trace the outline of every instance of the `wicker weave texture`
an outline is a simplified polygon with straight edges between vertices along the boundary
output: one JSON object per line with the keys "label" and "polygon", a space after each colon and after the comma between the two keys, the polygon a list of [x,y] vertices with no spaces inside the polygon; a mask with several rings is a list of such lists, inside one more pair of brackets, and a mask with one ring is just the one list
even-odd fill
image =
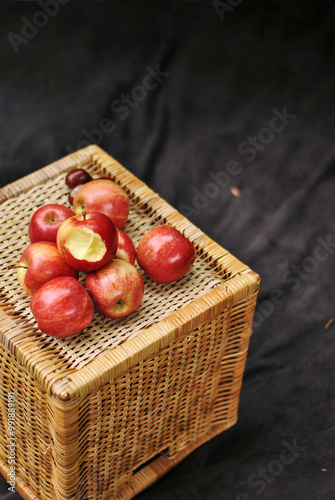
{"label": "wicker weave texture", "polygon": [[[96,146],[90,146],[32,174],[0,190],[0,223],[4,237],[1,257],[0,364],[1,386],[0,409],[0,468],[4,476],[8,474],[8,428],[7,423],[8,393],[16,392],[17,490],[26,499],[130,499],[157,479],[199,445],[236,422],[239,398],[260,277],[209,238],[111,157]],[[127,191],[131,201],[131,213],[125,229],[137,243],[146,230],[155,225],[164,223],[172,225],[186,235],[196,246],[197,258],[194,267],[184,278],[170,285],[156,285],[141,271],[145,286],[145,296],[141,307],[129,317],[118,321],[107,319],[97,313],[91,326],[82,334],[71,339],[53,339],[40,332],[30,312],[29,298],[21,289],[12,268],[29,242],[27,228],[30,217],[36,208],[47,203],[67,203],[66,172],[78,166],[85,168],[95,177],[109,175]]]}

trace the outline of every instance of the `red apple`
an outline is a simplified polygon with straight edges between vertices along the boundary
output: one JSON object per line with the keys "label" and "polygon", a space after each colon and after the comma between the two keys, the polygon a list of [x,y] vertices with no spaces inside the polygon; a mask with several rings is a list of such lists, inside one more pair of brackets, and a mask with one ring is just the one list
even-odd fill
{"label": "red apple", "polygon": [[84,184],[92,180],[93,179],[91,175],[85,170],[80,168],[78,168],[69,172],[66,177],[65,181],[66,183],[71,189],[80,184]]}
{"label": "red apple", "polygon": [[46,204],[35,211],[30,220],[28,227],[28,232],[31,244],[38,241],[47,241],[56,242],[56,237],[58,229],[62,222],[68,218],[75,215],[72,210],[65,206],[57,204]]}
{"label": "red apple", "polygon": [[116,228],[114,224],[109,217],[104,214],[92,212],[88,213],[83,213],[72,217],[63,222],[58,231],[57,236],[57,246],[60,253],[67,264],[79,271],[89,272],[104,266],[112,260],[116,254],[118,243],[118,236]]}
{"label": "red apple", "polygon": [[72,204],[73,206],[73,202],[75,195],[79,189],[83,184],[80,184],[71,189],[70,193],[68,195],[68,200],[71,206]]}
{"label": "red apple", "polygon": [[127,194],[116,182],[106,179],[96,179],[83,185],[77,192],[74,198],[73,203],[74,210],[77,215],[84,211],[89,212],[99,212],[104,214],[111,218],[111,219],[118,228],[122,229],[127,221],[129,213],[129,199]]}
{"label": "red apple", "polygon": [[62,276],[71,277],[75,279],[78,277],[78,273],[64,261],[59,252],[56,243],[50,242],[36,242],[29,245],[23,252],[17,266],[17,274],[19,282],[24,290],[30,295],[34,295],[41,286],[52,279]]}
{"label": "red apple", "polygon": [[118,236],[118,248],[115,257],[116,257],[130,263],[131,264],[135,264],[136,254],[136,248],[134,243],[130,236],[122,230],[117,228]]}
{"label": "red apple", "polygon": [[142,302],[144,291],[144,286],[142,278],[137,269],[131,264],[120,259],[115,258],[111,263],[102,268],[87,275],[85,282],[85,287],[93,300],[98,311],[105,316],[113,318],[121,318],[127,316],[136,310]]}
{"label": "red apple", "polygon": [[31,309],[40,330],[45,333],[54,337],[67,337],[72,336],[82,331],[89,326],[93,319],[94,315],[94,305],[89,295],[81,283],[76,279],[69,277],[60,277],[49,281],[40,288],[33,297],[30,303]]}
{"label": "red apple", "polygon": [[137,261],[139,265],[149,276],[154,281],[160,283],[168,283],[177,280],[186,274],[194,263],[196,253],[193,244],[183,235],[179,231],[172,227],[167,225],[160,225],[149,230],[140,240],[137,250]]}

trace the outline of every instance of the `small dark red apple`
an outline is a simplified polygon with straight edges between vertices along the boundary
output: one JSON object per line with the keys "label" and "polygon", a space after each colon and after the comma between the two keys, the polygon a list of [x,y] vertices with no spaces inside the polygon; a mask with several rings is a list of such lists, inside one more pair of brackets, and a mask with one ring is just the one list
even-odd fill
{"label": "small dark red apple", "polygon": [[179,279],[185,275],[193,265],[196,254],[193,244],[183,235],[176,229],[167,225],[160,225],[149,230],[140,240],[137,250],[137,261],[139,265],[149,276],[154,281],[160,283],[169,283]]}
{"label": "small dark red apple", "polygon": [[72,205],[73,205],[74,198],[76,194],[79,189],[83,184],[80,184],[71,189],[70,193],[68,195],[68,200],[71,206]]}
{"label": "small dark red apple", "polygon": [[66,177],[65,181],[68,187],[73,188],[80,184],[84,184],[93,180],[92,176],[84,169],[78,168],[69,172]]}

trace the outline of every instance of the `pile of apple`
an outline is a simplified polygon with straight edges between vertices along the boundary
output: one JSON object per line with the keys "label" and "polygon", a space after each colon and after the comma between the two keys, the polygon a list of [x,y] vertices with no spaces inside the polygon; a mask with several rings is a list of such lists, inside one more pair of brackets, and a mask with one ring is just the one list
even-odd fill
{"label": "pile of apple", "polygon": [[[27,294],[31,295],[30,308],[41,331],[54,337],[68,337],[78,334],[90,325],[96,311],[109,318],[122,318],[134,312],[141,304],[144,294],[144,284],[135,262],[144,270],[153,281],[160,283],[169,283],[179,279],[189,271],[195,260],[195,250],[193,244],[175,228],[167,225],[160,225],[152,228],[143,235],[136,249],[132,238],[122,230],[128,219],[130,204],[128,194],[109,177],[93,179],[87,171],[77,168],[68,173],[65,182],[71,190],[68,199],[74,210],[59,204],[47,204],[37,209],[29,221],[28,232],[30,243],[24,250],[16,267],[19,282]],[[79,278],[79,272],[86,273],[84,283]]]}

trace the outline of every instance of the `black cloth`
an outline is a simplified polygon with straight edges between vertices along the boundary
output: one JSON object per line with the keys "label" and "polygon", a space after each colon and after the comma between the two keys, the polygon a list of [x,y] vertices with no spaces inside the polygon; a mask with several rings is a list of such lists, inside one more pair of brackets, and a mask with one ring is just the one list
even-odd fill
{"label": "black cloth", "polygon": [[[261,286],[240,400],[238,423],[189,455],[179,466],[137,497],[141,499],[226,500],[272,499],[277,500],[329,500],[335,498],[334,470],[335,446],[334,415],[335,405],[334,390],[335,326],[328,321],[335,316],[335,225],[334,208],[335,186],[335,59],[334,55],[335,27],[334,4],[331,0],[285,2],[245,1],[133,2],[120,0],[112,2],[60,2],[46,17],[36,15],[43,7],[33,2],[1,2],[1,100],[0,179],[1,187],[91,142],[97,143],[173,205],[185,213],[194,224],[262,276]],[[6,482],[0,482],[0,497],[5,500],[16,500],[20,496],[8,492]]]}

